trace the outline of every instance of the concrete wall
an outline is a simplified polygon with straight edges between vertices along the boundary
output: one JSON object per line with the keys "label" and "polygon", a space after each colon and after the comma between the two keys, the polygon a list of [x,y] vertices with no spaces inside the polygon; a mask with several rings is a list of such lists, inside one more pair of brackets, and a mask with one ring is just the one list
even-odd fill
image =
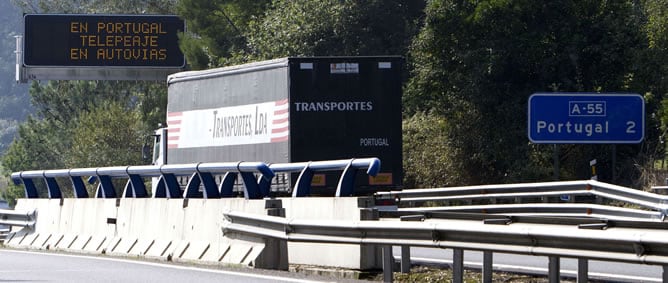
{"label": "concrete wall", "polygon": [[7,246],[18,248],[59,250],[74,252],[133,257],[143,257],[155,259],[212,264],[230,264],[287,270],[287,263],[320,266],[339,267],[353,269],[368,269],[380,267],[377,248],[356,245],[334,245],[291,243],[244,235],[222,234],[223,211],[238,211],[265,215],[269,213],[267,202],[282,203],[286,218],[360,221],[360,210],[357,198],[286,198],[278,200],[249,200],[238,198],[225,199],[28,199],[19,199],[16,210],[37,210],[34,230],[23,229],[12,234],[6,242]]}
{"label": "concrete wall", "polygon": [[[366,246],[342,244],[289,243],[288,242],[289,258],[290,264],[300,264],[325,266],[364,270],[369,269],[380,268],[382,265],[380,254],[380,250],[373,246]],[[352,197],[344,198],[338,198],[324,197],[322,198],[312,197],[306,198],[287,198],[282,200],[286,213],[286,218],[302,219],[309,220],[343,220],[356,222],[361,220],[360,205],[360,199]]]}

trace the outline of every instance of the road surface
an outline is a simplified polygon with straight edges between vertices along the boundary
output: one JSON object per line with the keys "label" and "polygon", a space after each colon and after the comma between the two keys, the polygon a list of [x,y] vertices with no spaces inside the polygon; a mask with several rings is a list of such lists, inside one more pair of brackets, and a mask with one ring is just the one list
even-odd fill
{"label": "road surface", "polygon": [[365,282],[363,281],[347,280],[280,271],[252,269],[248,268],[223,268],[219,266],[213,266],[209,268],[159,262],[152,262],[103,256],[90,256],[43,252],[34,252],[0,249],[0,282],[144,282],[196,282],[200,283],[211,282],[233,282],[256,283],[282,282],[299,283],[322,282]]}

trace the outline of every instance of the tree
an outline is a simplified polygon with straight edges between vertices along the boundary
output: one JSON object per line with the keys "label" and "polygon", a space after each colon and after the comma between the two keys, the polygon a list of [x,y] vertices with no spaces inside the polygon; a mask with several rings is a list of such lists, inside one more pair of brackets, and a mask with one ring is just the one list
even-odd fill
{"label": "tree", "polygon": [[[36,110],[26,123],[19,126],[19,134],[2,158],[2,164],[6,174],[24,170],[51,169],[69,167],[100,167],[124,164],[129,165],[141,163],[141,143],[159,123],[165,123],[166,99],[166,85],[162,82],[100,81],[51,81],[47,83],[33,82],[30,91],[31,101]],[[175,4],[174,0],[158,1],[154,0],[138,1],[117,0],[113,1],[27,1],[19,1],[28,12],[111,13],[169,13]],[[21,188],[9,188],[8,195],[15,197],[23,194]]]}
{"label": "tree", "polygon": [[173,7],[175,7],[179,0],[86,0],[12,0],[18,6],[22,8],[25,13],[75,13],[86,14],[90,13],[107,14],[119,13],[132,14],[169,14],[174,13]]}
{"label": "tree", "polygon": [[250,61],[290,56],[305,56],[388,55],[404,55],[413,35],[417,32],[425,1],[394,0],[390,1],[310,1],[306,0],[290,1],[276,0],[250,1],[228,0],[207,1],[201,0],[182,0],[178,7],[179,15],[187,19],[189,31],[180,37],[180,45],[191,68],[200,69],[242,63]]}
{"label": "tree", "polygon": [[19,136],[12,144],[6,153],[3,157],[2,163],[7,175],[12,172],[27,170],[63,168],[64,164],[62,157],[62,150],[67,147],[59,143],[62,141],[57,138],[63,134],[56,125],[42,120],[36,120],[30,117],[26,122],[19,127]]}
{"label": "tree", "polygon": [[347,1],[329,0],[325,1],[293,0],[288,1],[276,0],[262,19],[251,22],[248,40],[251,49],[256,57],[263,59],[291,56],[343,56],[366,55],[404,55],[412,36],[417,32],[419,21],[425,1],[411,1],[401,0],[383,1],[379,0],[369,1]]}
{"label": "tree", "polygon": [[81,113],[77,127],[72,130],[72,147],[66,156],[65,163],[66,167],[94,167],[102,165],[109,166],[119,166],[133,164],[138,164],[142,162],[141,150],[145,135],[143,132],[139,112],[116,102],[104,106],[100,109]]}
{"label": "tree", "polygon": [[247,53],[246,35],[250,32],[248,26],[251,21],[262,14],[269,4],[270,0],[257,0],[253,1],[237,0],[180,0],[177,9],[180,16],[188,20],[188,31],[180,36],[180,46],[191,69],[202,69],[226,65],[235,54],[243,54]]}
{"label": "tree", "polygon": [[[651,94],[658,99],[662,100],[661,106],[658,111],[662,121],[662,132],[665,134],[668,129],[668,89],[668,80],[665,79],[668,72],[668,66],[664,63],[668,61],[668,0],[646,0],[644,5],[647,16],[647,23],[646,27],[649,44],[649,49],[644,53],[643,72],[641,76],[635,78],[634,83],[646,86]],[[665,141],[665,137],[661,138]]]}
{"label": "tree", "polygon": [[405,173],[404,178],[404,185],[408,188],[418,188],[441,187],[459,183],[456,179],[460,168],[456,168],[460,163],[447,160],[448,156],[442,153],[454,150],[444,138],[446,132],[447,123],[442,116],[429,113],[419,112],[403,120],[403,164]]}
{"label": "tree", "polygon": [[[444,138],[454,151],[444,153],[451,162],[462,162],[459,180],[464,184],[510,182],[551,179],[549,167],[552,147],[530,144],[526,136],[526,113],[528,96],[534,92],[572,92],[576,91],[599,92],[646,92],[641,88],[631,88],[628,79],[639,71],[638,53],[647,47],[643,32],[643,15],[633,1],[577,1],[567,0],[543,2],[539,1],[463,1],[442,0],[428,2],[425,24],[411,47],[412,75],[406,90],[404,103],[407,118],[422,111],[431,111],[447,120],[447,133]],[[589,178],[588,161],[593,158],[610,159],[609,146],[590,146],[563,146],[561,156],[562,178]],[[619,146],[619,163],[630,162],[639,151],[639,147]],[[540,174],[527,176],[527,168]],[[634,177],[626,175],[627,180]]]}

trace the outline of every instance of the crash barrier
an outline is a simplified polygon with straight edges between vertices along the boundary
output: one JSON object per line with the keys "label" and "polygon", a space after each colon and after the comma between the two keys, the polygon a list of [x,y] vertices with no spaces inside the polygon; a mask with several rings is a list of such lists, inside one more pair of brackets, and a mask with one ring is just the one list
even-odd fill
{"label": "crash barrier", "polygon": [[[63,194],[56,178],[67,178],[71,183],[75,198],[89,198],[83,178],[88,177],[88,183],[98,182],[95,198],[118,198],[112,179],[127,179],[122,195],[123,198],[144,198],[149,196],[144,183],[145,178],[158,177],[158,185],[152,197],[157,198],[216,198],[237,196],[233,190],[238,175],[243,181],[243,194],[246,199],[259,199],[269,196],[269,187],[275,172],[301,172],[292,196],[307,196],[310,192],[310,183],[314,172],[341,170],[342,173],[337,190],[337,196],[348,196],[353,194],[355,173],[361,169],[366,169],[367,174],[374,176],[379,172],[380,162],[376,157],[356,159],[277,164],[268,165],[261,162],[233,162],[215,163],[173,164],[157,166],[127,166],[25,171],[12,173],[11,177],[16,185],[24,184],[26,198],[39,198],[35,180],[43,180],[46,185],[49,198],[62,198]],[[190,176],[188,183],[182,191],[177,176]],[[222,180],[217,184],[214,174],[223,174]]]}
{"label": "crash barrier", "polygon": [[[588,259],[664,266],[664,282],[668,282],[668,223],[600,219],[596,218],[520,217],[474,213],[450,213],[439,217],[416,215],[402,219],[411,221],[333,221],[290,219],[237,212],[225,212],[224,233],[239,233],[272,238],[290,242],[327,243],[374,245],[382,247],[382,254],[384,281],[391,282],[393,265],[392,246],[401,246],[403,251],[411,247],[429,247],[453,250],[453,282],[463,282],[463,258],[464,250],[484,251],[482,282],[492,282],[492,252],[544,256],[549,256],[548,277],[550,282],[560,282],[559,257],[575,258],[579,259],[578,282],[588,282]],[[411,265],[403,262],[409,258],[402,257],[402,267]]]}
{"label": "crash barrier", "polygon": [[258,262],[259,258],[265,257],[266,251],[263,242],[241,237],[233,238],[223,238],[220,226],[221,211],[232,209],[254,213],[265,214],[272,210],[272,203],[276,200],[249,200],[242,198],[231,198],[214,201],[203,199],[132,198],[120,199],[109,199],[97,198],[77,199],[18,199],[17,208],[33,208],[37,210],[37,220],[33,228],[25,228],[11,233],[4,245],[14,248],[44,250],[54,250],[78,253],[132,257],[179,262],[195,262],[205,264],[227,264],[253,266],[257,265],[262,268],[277,268],[270,262]]}
{"label": "crash barrier", "polygon": [[[592,180],[577,181],[549,182],[535,183],[490,185],[405,190],[375,193],[375,203],[391,203],[395,206],[384,207],[378,214],[381,219],[397,219],[422,221],[427,218],[460,218],[464,215],[473,215],[480,213],[490,219],[482,220],[488,223],[505,224],[530,221],[534,223],[533,217],[541,216],[551,220],[546,224],[557,224],[567,221],[593,221],[589,223],[580,223],[583,229],[607,229],[611,227],[621,227],[622,223],[641,223],[653,229],[661,226],[668,210],[668,196],[651,193]],[[586,261],[580,260],[578,276],[586,278]],[[410,251],[402,248],[402,262],[409,262]],[[633,251],[642,251],[646,246],[633,244]],[[486,252],[485,257],[491,258],[491,252]],[[668,278],[668,273],[664,273],[664,278]],[[551,274],[555,270],[550,266]],[[550,264],[554,263],[551,257]]]}
{"label": "crash barrier", "polygon": [[25,211],[21,211],[5,209],[0,209],[0,226],[11,226],[24,227],[33,228],[35,221],[35,210]]}
{"label": "crash barrier", "polygon": [[[611,219],[633,219],[664,220],[668,213],[668,195],[662,195],[592,180],[571,181],[471,186],[424,189],[413,189],[397,191],[378,192],[374,195],[378,202],[390,200],[396,205],[395,209],[401,212],[468,212],[503,213],[531,215],[578,216],[588,217],[595,216]],[[576,202],[576,198],[584,199],[586,202]],[[617,203],[622,205],[607,205],[610,203]]]}
{"label": "crash barrier", "polygon": [[[363,158],[359,159],[308,162],[271,164],[269,167],[274,173],[301,172],[293,189],[292,197],[301,197],[310,195],[312,180],[315,172],[338,171],[342,171],[337,187],[335,195],[336,197],[353,195],[354,191],[354,181],[357,170],[362,169],[366,169],[366,174],[372,176],[376,176],[380,170],[380,160],[376,158]],[[260,186],[264,191],[268,191],[271,182],[264,180],[260,180]]]}
{"label": "crash barrier", "polygon": [[6,239],[10,232],[10,229],[8,228],[3,228],[1,229],[0,230],[0,243],[4,243],[5,239]]}
{"label": "crash barrier", "polygon": [[110,199],[98,198],[77,199],[73,198],[57,199],[34,198],[30,199],[18,199],[16,210],[37,210],[34,228],[25,228],[11,233],[6,242],[7,246],[20,249],[55,250],[67,252],[142,258],[178,262],[191,262],[199,264],[228,264],[271,269],[288,269],[288,257],[291,263],[298,264],[348,268],[354,270],[376,269],[380,267],[374,250],[360,245],[313,246],[294,244],[289,247],[262,237],[222,234],[222,211],[240,211],[261,215],[282,215],[309,219],[358,221],[364,218],[373,203],[370,198],[336,198],[330,197],[290,198],[279,199],[266,198],[259,200],[239,198],[226,198],[213,201],[205,199],[129,198]]}

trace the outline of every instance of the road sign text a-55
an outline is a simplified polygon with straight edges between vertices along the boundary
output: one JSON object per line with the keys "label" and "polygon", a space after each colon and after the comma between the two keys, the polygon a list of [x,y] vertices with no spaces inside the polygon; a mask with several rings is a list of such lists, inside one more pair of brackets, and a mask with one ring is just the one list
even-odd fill
{"label": "road sign text a-55", "polygon": [[587,93],[537,93],[530,96],[528,106],[528,135],[530,140],[535,143],[549,143],[553,144],[566,143],[581,143],[626,144],[639,143],[644,139],[645,118],[645,106],[643,97],[637,94],[609,94]]}

